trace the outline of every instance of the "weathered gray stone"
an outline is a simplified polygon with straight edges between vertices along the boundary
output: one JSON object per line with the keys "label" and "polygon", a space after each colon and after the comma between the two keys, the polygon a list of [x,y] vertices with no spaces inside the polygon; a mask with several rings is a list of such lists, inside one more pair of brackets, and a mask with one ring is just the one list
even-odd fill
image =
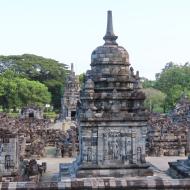
{"label": "weathered gray stone", "polygon": [[152,175],[152,172],[145,160],[145,142],[147,127],[147,115],[143,106],[145,95],[139,91],[139,73],[134,75],[133,67],[129,68],[129,56],[126,50],[115,42],[117,38],[113,32],[111,13],[109,10],[108,15],[108,23],[106,35],[104,36],[105,44],[95,49],[92,53],[92,61],[91,63],[92,71],[87,71],[84,88],[82,90],[80,100],[81,102],[79,110],[80,134],[80,157],[81,163],[77,172],[77,177],[102,176],[113,176],[117,177],[128,176],[135,176]]}
{"label": "weathered gray stone", "polygon": [[190,102],[187,97],[183,95],[177,103],[173,110],[171,111],[169,115],[167,114],[151,114],[149,118],[149,124],[147,136],[147,154],[150,156],[184,156],[189,154],[190,152]]}
{"label": "weathered gray stone", "polygon": [[139,189],[154,190],[158,189],[163,190],[175,190],[173,189],[181,190],[185,190],[190,189],[190,180],[188,179],[175,179],[169,180],[158,178],[151,177],[153,178],[141,179],[119,178],[115,179],[111,178],[104,178],[100,179],[96,178],[91,178],[85,179],[87,178],[69,180],[67,179],[61,182],[55,183],[57,182],[41,182],[37,183],[33,182],[16,182],[12,183],[10,182],[6,182],[0,183],[0,190],[14,190],[12,189],[18,190],[33,189],[50,190],[48,189],[55,190],[59,189],[61,190],[65,189],[70,190],[68,189],[77,190],[86,190],[99,189],[106,190],[104,189],[121,190],[129,190],[136,189],[141,190]]}
{"label": "weathered gray stone", "polygon": [[32,106],[29,106],[22,108],[20,115],[20,118],[32,118],[39,119],[43,119],[43,109],[34,105],[30,105]]}
{"label": "weathered gray stone", "polygon": [[79,94],[80,88],[79,80],[75,75],[73,64],[73,63],[71,65],[71,70],[67,78],[65,86],[63,98],[61,99],[62,111],[61,115],[61,119],[66,119],[66,118],[70,120],[75,120],[76,112],[77,103],[79,99],[80,93]]}
{"label": "weathered gray stone", "polygon": [[190,178],[190,156],[188,156],[188,159],[184,160],[178,160],[175,162],[169,162],[169,166],[170,166],[169,170],[169,174],[174,178]]}
{"label": "weathered gray stone", "polygon": [[3,176],[17,176],[19,172],[19,137],[17,133],[8,129],[0,129],[0,177]]}

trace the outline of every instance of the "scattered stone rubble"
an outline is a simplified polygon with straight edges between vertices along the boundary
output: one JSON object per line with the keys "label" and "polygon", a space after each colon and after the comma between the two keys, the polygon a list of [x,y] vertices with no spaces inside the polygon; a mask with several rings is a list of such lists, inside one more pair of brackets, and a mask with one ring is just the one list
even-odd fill
{"label": "scattered stone rubble", "polygon": [[149,124],[147,136],[147,147],[146,145],[147,151],[147,155],[152,156],[185,156],[185,155],[187,151],[187,138],[188,126],[186,122],[184,123],[173,123],[172,118],[171,118],[166,115],[156,114],[151,114],[149,121]]}
{"label": "scattered stone rubble", "polygon": [[151,114],[149,120],[149,124],[147,138],[147,155],[152,156],[184,156],[190,153],[190,124],[189,120],[190,110],[190,101],[186,98],[188,97],[182,97],[174,109],[169,115],[161,114]]}
{"label": "scattered stone rubble", "polygon": [[[18,176],[23,176],[20,172],[23,168],[18,167],[21,159],[29,159],[33,158],[33,160],[46,156],[45,147],[49,145],[56,146],[59,150],[60,154],[55,156],[61,156],[61,148],[64,153],[62,156],[76,156],[78,151],[78,132],[76,127],[71,127],[68,131],[57,130],[50,128],[50,120],[45,119],[27,118],[13,118],[4,113],[0,113],[0,175],[7,177],[12,181]],[[36,176],[32,178],[35,180],[40,179]],[[10,167],[7,168],[7,162]]]}
{"label": "scattered stone rubble", "polygon": [[13,118],[6,115],[7,114],[0,113],[0,128],[4,129],[8,129],[12,131],[18,135],[19,140],[19,144],[21,151],[19,152],[21,152],[20,156],[26,157],[30,157],[31,155],[42,156],[44,155],[45,139],[45,132],[50,122],[51,121],[43,119],[27,118],[23,118],[25,119],[19,118]]}
{"label": "scattered stone rubble", "polygon": [[169,167],[168,173],[174,178],[190,178],[190,139],[190,102],[188,98],[184,95],[183,95],[179,102],[177,104],[175,108],[171,113],[171,115],[175,124],[182,123],[186,123],[187,129],[187,139],[186,152],[189,156],[188,155],[188,159],[184,160],[178,160],[175,162],[170,162],[168,163],[170,168]]}
{"label": "scattered stone rubble", "polygon": [[183,94],[178,102],[175,107],[170,114],[170,116],[172,119],[174,123],[181,123],[188,122],[189,125],[190,119],[190,101],[188,97],[184,94]]}
{"label": "scattered stone rubble", "polygon": [[47,166],[45,162],[44,161],[41,165],[37,163],[38,162],[34,159],[28,160],[21,159],[20,162],[19,181],[30,181],[39,182],[41,177],[42,177],[43,173],[45,173],[47,168]]}
{"label": "scattered stone rubble", "polygon": [[67,156],[70,157],[76,157],[78,155],[79,149],[78,131],[78,128],[74,127],[76,126],[71,126],[67,131],[63,132],[60,133],[60,130],[57,136],[55,141],[56,149],[56,155],[54,156],[58,157],[60,156],[63,157]]}

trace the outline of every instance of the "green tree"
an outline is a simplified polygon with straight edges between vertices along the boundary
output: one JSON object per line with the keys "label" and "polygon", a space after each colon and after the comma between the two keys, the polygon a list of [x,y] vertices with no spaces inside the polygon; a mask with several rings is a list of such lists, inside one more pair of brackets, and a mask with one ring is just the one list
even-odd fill
{"label": "green tree", "polygon": [[3,73],[0,77],[0,84],[1,88],[0,97],[0,103],[2,106],[4,110],[8,110],[11,108],[19,108],[28,105],[34,104],[40,106],[42,106],[47,103],[50,103],[51,99],[51,95],[48,91],[48,88],[43,84],[37,81],[31,81],[25,78],[20,78],[13,73],[13,72],[8,70]]}
{"label": "green tree", "polygon": [[144,102],[145,108],[146,108],[151,112],[163,112],[164,110],[164,106],[166,95],[160,91],[156,89],[152,88],[145,88],[141,90],[145,93],[146,97],[145,104]]}
{"label": "green tree", "polygon": [[80,87],[81,86],[83,86],[85,78],[85,73],[81,73],[79,76]]}
{"label": "green tree", "polygon": [[59,109],[60,107],[60,102],[64,85],[65,79],[68,72],[67,67],[66,65],[57,61],[52,59],[48,59],[43,57],[29,54],[23,54],[25,55],[5,56],[0,56],[0,74],[4,72],[8,69],[13,71],[19,75],[21,77],[26,78],[29,80],[34,80],[44,84],[47,86],[52,95],[52,102],[51,102],[54,107],[54,108]]}
{"label": "green tree", "polygon": [[144,77],[141,78],[142,87],[145,88],[154,88],[155,84],[155,81],[154,80],[150,80]]}
{"label": "green tree", "polygon": [[158,74],[156,79],[155,88],[159,89],[160,90],[167,95],[166,100],[165,108],[168,110],[172,108],[176,103],[180,97],[183,93],[189,94],[190,88],[190,68],[189,64],[185,63],[184,65],[178,65],[171,63],[173,64],[169,63],[171,64],[167,64],[165,68],[163,69],[161,73]]}
{"label": "green tree", "polygon": [[171,108],[175,106],[177,101],[180,99],[183,94],[186,94],[189,98],[190,96],[190,90],[186,88],[184,88],[180,85],[174,85],[172,88],[168,89],[166,100],[166,108]]}

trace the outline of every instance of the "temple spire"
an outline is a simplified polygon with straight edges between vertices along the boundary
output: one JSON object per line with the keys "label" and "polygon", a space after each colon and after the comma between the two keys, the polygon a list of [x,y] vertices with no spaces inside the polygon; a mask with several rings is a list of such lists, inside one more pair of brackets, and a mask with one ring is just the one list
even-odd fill
{"label": "temple spire", "polygon": [[106,35],[102,38],[105,40],[105,44],[118,44],[114,41],[117,39],[117,35],[116,37],[113,31],[113,27],[112,16],[112,11],[108,11],[107,14],[107,26]]}
{"label": "temple spire", "polygon": [[71,64],[71,71],[73,74],[74,70],[74,66],[72,62]]}

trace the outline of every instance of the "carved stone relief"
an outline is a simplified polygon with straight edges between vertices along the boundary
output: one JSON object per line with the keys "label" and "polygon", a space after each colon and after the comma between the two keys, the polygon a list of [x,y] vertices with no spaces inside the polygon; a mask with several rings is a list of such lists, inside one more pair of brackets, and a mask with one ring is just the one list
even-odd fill
{"label": "carved stone relief", "polygon": [[123,162],[127,160],[129,161],[130,156],[131,152],[131,135],[128,130],[123,130],[114,128],[112,129],[105,129],[103,135],[103,153],[104,151],[103,160],[106,161],[106,160],[113,161],[119,161]]}

